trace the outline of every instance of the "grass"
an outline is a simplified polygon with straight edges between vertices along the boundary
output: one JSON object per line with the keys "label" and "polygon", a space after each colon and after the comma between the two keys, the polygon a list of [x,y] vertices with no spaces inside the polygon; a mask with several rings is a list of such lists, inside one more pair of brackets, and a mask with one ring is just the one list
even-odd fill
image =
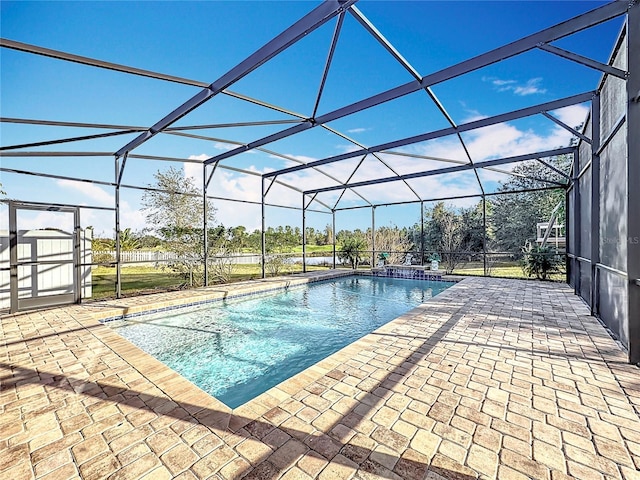
{"label": "grass", "polygon": [[[157,292],[185,288],[185,281],[183,277],[175,274],[168,270],[164,270],[150,266],[124,266],[121,270],[121,290],[123,294],[128,295]],[[115,295],[116,269],[100,266],[92,268],[92,298],[96,299],[112,297]],[[261,266],[257,264],[241,264],[234,266],[231,282],[236,282],[260,278],[261,274]],[[281,274],[293,273],[302,271],[302,265],[288,265],[282,270]],[[307,270],[322,270],[327,268],[325,267],[307,265]]]}
{"label": "grass", "polygon": [[[519,262],[514,262],[500,261],[500,262],[491,262],[489,272],[490,276],[526,279],[530,279],[532,278],[525,275]],[[460,265],[454,269],[453,273],[461,275],[474,275],[483,276],[484,274],[483,262],[469,262]],[[563,281],[565,278],[565,274],[558,272],[559,273],[554,273],[549,276],[549,280]]]}
{"label": "grass", "polygon": [[[169,272],[151,267],[138,267],[123,267],[121,270],[121,291],[129,293],[158,290],[167,290],[179,288],[183,281],[180,277]],[[116,268],[100,267],[94,267],[92,270],[92,290],[93,298],[103,298],[115,295]]]}
{"label": "grass", "polygon": [[[322,253],[332,255],[333,249],[333,245],[307,245],[306,250],[307,254],[314,253]],[[293,253],[302,253],[302,245],[293,248]]]}
{"label": "grass", "polygon": [[[171,272],[150,266],[126,266],[121,268],[121,291],[126,295],[157,292],[185,288],[185,281],[182,277]],[[92,271],[93,289],[93,298],[97,299],[115,296],[115,288],[116,272],[115,268],[101,267],[94,267]],[[490,275],[497,277],[520,278],[531,278],[525,276],[519,262],[496,262],[491,265]],[[236,282],[260,278],[261,274],[261,266],[257,264],[240,264],[234,266],[231,282]],[[453,274],[482,276],[484,272],[482,262],[470,262],[460,265],[454,270]],[[299,264],[286,265],[280,273],[285,274],[301,272],[303,267]],[[558,273],[550,275],[550,280],[564,280],[564,273]],[[307,265],[307,270],[323,270],[327,267]],[[320,252],[327,246],[317,246]],[[369,269],[367,265],[361,268]]]}
{"label": "grass", "polygon": [[[317,253],[332,254],[333,250],[333,245],[311,245],[307,244],[306,249],[307,253]],[[302,245],[296,245],[298,246],[288,248],[286,252],[281,253],[288,254],[302,254]],[[244,248],[241,250],[243,254],[260,255],[260,252],[255,250],[251,248]]]}

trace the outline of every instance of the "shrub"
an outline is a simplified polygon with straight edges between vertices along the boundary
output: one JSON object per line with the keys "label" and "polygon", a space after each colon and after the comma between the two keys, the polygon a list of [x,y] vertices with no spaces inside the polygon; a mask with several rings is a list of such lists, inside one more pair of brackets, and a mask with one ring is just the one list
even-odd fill
{"label": "shrub", "polygon": [[217,283],[227,283],[231,280],[235,265],[233,261],[233,256],[237,255],[238,251],[232,251],[225,245],[223,245],[218,247],[217,251],[213,253],[210,258],[209,271],[210,279]]}
{"label": "shrub", "polygon": [[278,254],[273,254],[265,256],[265,269],[273,276],[278,276],[282,271],[285,266],[288,262],[288,259],[284,255]]}
{"label": "shrub", "polygon": [[366,241],[358,236],[354,235],[346,238],[340,243],[340,251],[338,254],[339,258],[344,261],[348,261],[351,265],[353,269],[357,269],[359,264],[362,260],[362,256],[366,248]]}
{"label": "shrub", "polygon": [[548,247],[537,245],[535,246],[528,242],[522,249],[524,254],[522,267],[525,275],[530,276],[534,276],[538,279],[543,280],[547,280],[550,273],[552,273],[557,270],[561,260],[557,254]]}
{"label": "shrub", "polygon": [[95,264],[99,264],[103,265],[107,267],[115,267],[115,264],[111,264],[111,262],[115,262],[115,257],[112,252],[106,251],[94,251],[92,255],[92,262]]}

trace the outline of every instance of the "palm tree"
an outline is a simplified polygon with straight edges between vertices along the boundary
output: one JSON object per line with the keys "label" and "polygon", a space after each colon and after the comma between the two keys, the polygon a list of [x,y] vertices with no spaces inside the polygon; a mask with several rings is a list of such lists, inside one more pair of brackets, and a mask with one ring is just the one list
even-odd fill
{"label": "palm tree", "polygon": [[120,232],[120,247],[122,251],[129,251],[137,249],[140,247],[140,242],[138,238],[132,234],[130,227]]}
{"label": "palm tree", "polygon": [[363,238],[354,235],[346,238],[341,242],[340,247],[339,258],[350,262],[353,269],[357,269],[359,264],[362,259],[362,256],[366,248],[366,242]]}

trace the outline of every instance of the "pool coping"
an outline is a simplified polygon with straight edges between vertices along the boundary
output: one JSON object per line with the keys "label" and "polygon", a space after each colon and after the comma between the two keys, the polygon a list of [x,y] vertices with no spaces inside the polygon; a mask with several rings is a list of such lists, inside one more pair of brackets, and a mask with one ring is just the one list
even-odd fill
{"label": "pool coping", "polygon": [[[295,275],[278,277],[270,279],[254,280],[243,282],[205,287],[184,292],[193,292],[197,299],[189,297],[179,297],[171,301],[161,301],[162,306],[154,308],[149,308],[150,304],[156,305],[158,301],[153,301],[154,295],[142,297],[150,301],[134,306],[125,306],[117,307],[113,306],[114,310],[104,309],[94,314],[101,323],[131,318],[170,310],[202,305],[206,304],[287,290],[292,287],[299,287],[308,284],[352,275],[424,281],[448,282],[457,283],[465,277],[450,275],[430,275],[424,278],[417,278],[395,275],[380,275],[373,271],[332,270],[328,272],[314,272],[310,275],[300,276]],[[255,285],[263,285],[269,282],[269,288],[255,288]],[[97,302],[86,306],[101,306],[102,302]],[[113,311],[118,311],[116,314],[112,315]]]}
{"label": "pool coping", "polygon": [[[228,406],[153,356],[135,345],[104,324],[109,321],[129,318],[157,312],[278,291],[311,283],[354,275],[367,276],[376,276],[371,270],[330,270],[248,281],[181,291],[89,303],[80,305],[93,321],[105,327],[99,335],[106,344],[175,401],[188,401],[192,404],[218,413],[215,418],[208,418],[209,423],[221,429],[236,430],[258,418],[282,402],[291,398],[322,377],[326,375],[367,346],[376,342],[379,335],[394,328],[394,324],[407,316],[413,316],[424,309],[430,299],[339,350],[234,409]],[[460,283],[465,277],[443,274],[438,281]]]}

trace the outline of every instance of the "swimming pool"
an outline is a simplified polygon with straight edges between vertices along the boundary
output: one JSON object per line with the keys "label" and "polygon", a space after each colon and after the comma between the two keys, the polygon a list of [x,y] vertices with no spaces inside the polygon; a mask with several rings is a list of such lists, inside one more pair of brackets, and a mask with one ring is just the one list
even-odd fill
{"label": "swimming pool", "polygon": [[230,407],[235,408],[415,307],[449,287],[454,283],[357,276],[318,282],[276,293],[185,308],[107,323],[121,335]]}

